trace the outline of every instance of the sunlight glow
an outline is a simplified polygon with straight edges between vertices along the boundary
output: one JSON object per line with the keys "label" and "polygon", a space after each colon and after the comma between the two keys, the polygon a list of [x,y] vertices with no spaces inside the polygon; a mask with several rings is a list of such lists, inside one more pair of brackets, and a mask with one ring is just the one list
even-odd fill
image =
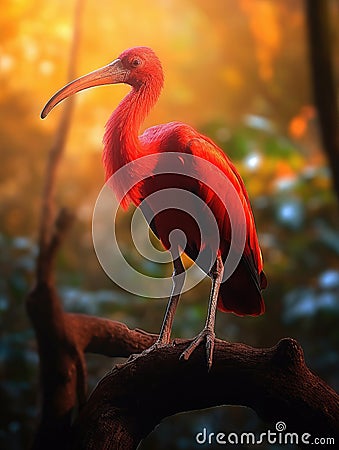
{"label": "sunlight glow", "polygon": [[303,211],[302,206],[299,201],[287,201],[282,204],[279,208],[277,213],[278,219],[280,222],[292,228],[296,228],[300,227],[303,221]]}
{"label": "sunlight glow", "polygon": [[294,187],[297,182],[297,178],[294,176],[287,176],[285,177],[279,177],[275,182],[275,184],[278,190],[281,191],[290,189]]}
{"label": "sunlight glow", "polygon": [[0,57],[0,72],[4,73],[8,73],[9,72],[13,69],[14,64],[14,60],[15,61],[13,56],[6,54],[2,54]]}
{"label": "sunlight glow", "polygon": [[35,61],[38,55],[38,47],[34,39],[27,35],[23,35],[21,39],[21,44],[23,49],[24,57],[29,61]]}
{"label": "sunlight glow", "polygon": [[49,60],[44,60],[40,62],[39,67],[40,72],[44,75],[47,76],[51,75],[54,71],[55,70],[55,66],[53,62]]}
{"label": "sunlight glow", "polygon": [[271,121],[266,118],[262,116],[251,114],[247,114],[244,118],[244,123],[248,126],[252,128],[260,130],[269,132],[273,132],[274,130],[273,123],[272,125]]}
{"label": "sunlight glow", "polygon": [[260,154],[255,152],[248,154],[247,156],[244,161],[244,162],[248,169],[253,170],[254,170],[260,167],[262,160],[262,158]]}
{"label": "sunlight glow", "polygon": [[331,289],[338,288],[339,286],[339,271],[330,269],[322,273],[319,277],[319,284],[321,288],[327,289]]}
{"label": "sunlight glow", "polygon": [[57,35],[68,42],[72,35],[72,30],[71,25],[70,23],[58,23],[55,28],[55,30]]}

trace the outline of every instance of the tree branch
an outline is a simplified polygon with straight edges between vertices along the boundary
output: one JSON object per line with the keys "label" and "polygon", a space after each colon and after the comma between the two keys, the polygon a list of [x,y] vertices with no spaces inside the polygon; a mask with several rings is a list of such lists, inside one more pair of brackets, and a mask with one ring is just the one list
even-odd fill
{"label": "tree branch", "polygon": [[139,353],[151,346],[155,341],[158,336],[154,334],[149,334],[142,330],[131,330],[124,324],[119,322],[93,316],[70,313],[66,315],[67,327],[76,334],[79,345],[83,352],[90,353],[95,353],[111,357],[127,357],[132,354]]}
{"label": "tree branch", "polygon": [[283,420],[287,425],[287,431],[303,434],[307,432],[313,435],[339,438],[339,396],[328,386],[307,368],[300,345],[292,339],[283,339],[274,347],[267,349],[257,349],[241,344],[233,344],[216,340],[213,364],[211,371],[207,373],[203,346],[192,355],[189,361],[182,361],[178,358],[190,341],[175,341],[173,345],[146,353],[140,357],[116,367],[102,379],[82,410],[74,429],[73,449],[102,450],[129,450],[136,449],[141,440],[148,435],[163,418],[180,412],[222,405],[241,405],[250,407],[267,422],[272,423]]}
{"label": "tree branch", "polygon": [[32,448],[36,450],[49,449],[67,449],[70,443],[71,424],[73,415],[77,404],[82,407],[86,401],[87,393],[87,373],[84,352],[97,353],[108,356],[128,356],[133,353],[138,353],[152,345],[157,336],[138,330],[130,330],[125,324],[92,316],[65,313],[62,309],[60,299],[55,299],[56,293],[52,287],[40,285],[32,291],[28,299],[28,310],[36,332],[40,359],[40,370],[42,394],[42,408],[41,419]]}
{"label": "tree branch", "polygon": [[[60,165],[60,161],[64,152],[71,121],[72,111],[73,113],[74,98],[70,98],[64,105],[58,126],[56,131],[54,140],[49,151],[47,162],[42,199],[39,228],[39,253],[37,259],[37,282],[47,282],[52,274],[52,269],[50,265],[45,263],[50,261],[48,253],[53,237],[53,227],[58,225],[58,219],[55,218],[55,203],[54,198],[57,172]],[[77,0],[74,12],[74,28],[73,35],[69,57],[68,72],[67,78],[71,79],[75,78],[78,51],[80,36],[81,22],[84,0]]]}

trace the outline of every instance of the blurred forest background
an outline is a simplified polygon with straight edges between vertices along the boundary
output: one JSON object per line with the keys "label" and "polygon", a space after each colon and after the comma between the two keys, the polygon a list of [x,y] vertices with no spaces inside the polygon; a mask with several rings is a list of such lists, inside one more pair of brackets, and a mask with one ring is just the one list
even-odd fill
{"label": "blurred forest background", "polygon": [[[313,104],[304,2],[300,0],[131,0],[127,2],[86,0],[82,16],[77,75],[84,74],[113,60],[126,48],[136,45],[148,45],[156,51],[163,63],[165,74],[165,88],[158,104],[144,126],[176,120],[189,123],[216,141],[235,162],[249,191],[264,257],[269,286],[265,292],[266,314],[258,318],[241,318],[224,314],[217,315],[216,333],[219,338],[268,348],[286,335],[297,339],[304,349],[307,365],[335,389],[339,389],[338,362],[339,327],[339,224],[338,203],[332,188],[330,173],[320,139],[316,110]],[[9,450],[26,448],[34,432],[39,411],[38,358],[33,330],[25,312],[24,299],[33,283],[42,186],[47,153],[53,139],[61,108],[56,109],[46,122],[38,118],[43,105],[58,88],[65,84],[74,20],[74,2],[67,0],[2,0],[0,23],[0,193],[1,197],[0,212],[0,314],[1,332],[0,355],[0,447]],[[88,313],[110,318],[155,333],[159,332],[166,301],[137,298],[116,287],[106,276],[98,263],[92,246],[91,223],[93,207],[104,180],[101,162],[102,137],[107,117],[128,90],[126,86],[110,86],[85,92],[77,97],[66,151],[57,182],[57,203],[71,208],[78,218],[58,258],[57,282],[66,310]],[[239,407],[224,407],[179,415],[165,420],[142,444],[142,449],[195,449],[195,435],[204,427],[211,431],[255,431],[268,429],[251,410]],[[193,337],[203,326],[210,282],[206,280],[183,296],[174,325],[174,336]],[[107,358],[88,355],[91,388],[115,362]],[[339,29],[339,3],[334,0],[329,2],[331,10],[333,55],[338,81]],[[122,242],[129,237],[130,212],[118,219]],[[137,258],[136,250],[131,247],[129,256],[141,270],[147,262]],[[159,265],[148,265],[147,270],[159,274]]]}

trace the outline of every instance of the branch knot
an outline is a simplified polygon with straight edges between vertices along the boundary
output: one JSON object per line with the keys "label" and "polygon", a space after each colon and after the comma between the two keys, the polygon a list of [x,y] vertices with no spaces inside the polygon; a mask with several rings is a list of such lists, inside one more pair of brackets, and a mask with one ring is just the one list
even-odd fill
{"label": "branch knot", "polygon": [[291,338],[283,338],[278,342],[274,348],[273,362],[278,366],[286,368],[293,370],[299,369],[305,366],[305,363],[303,350],[299,343],[295,340]]}

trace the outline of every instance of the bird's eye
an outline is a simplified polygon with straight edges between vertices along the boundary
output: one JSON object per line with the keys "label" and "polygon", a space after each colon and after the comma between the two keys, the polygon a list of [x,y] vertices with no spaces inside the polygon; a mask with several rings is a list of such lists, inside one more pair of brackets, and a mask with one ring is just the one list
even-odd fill
{"label": "bird's eye", "polygon": [[131,64],[133,67],[137,67],[141,64],[141,60],[137,58],[136,58],[132,60]]}

